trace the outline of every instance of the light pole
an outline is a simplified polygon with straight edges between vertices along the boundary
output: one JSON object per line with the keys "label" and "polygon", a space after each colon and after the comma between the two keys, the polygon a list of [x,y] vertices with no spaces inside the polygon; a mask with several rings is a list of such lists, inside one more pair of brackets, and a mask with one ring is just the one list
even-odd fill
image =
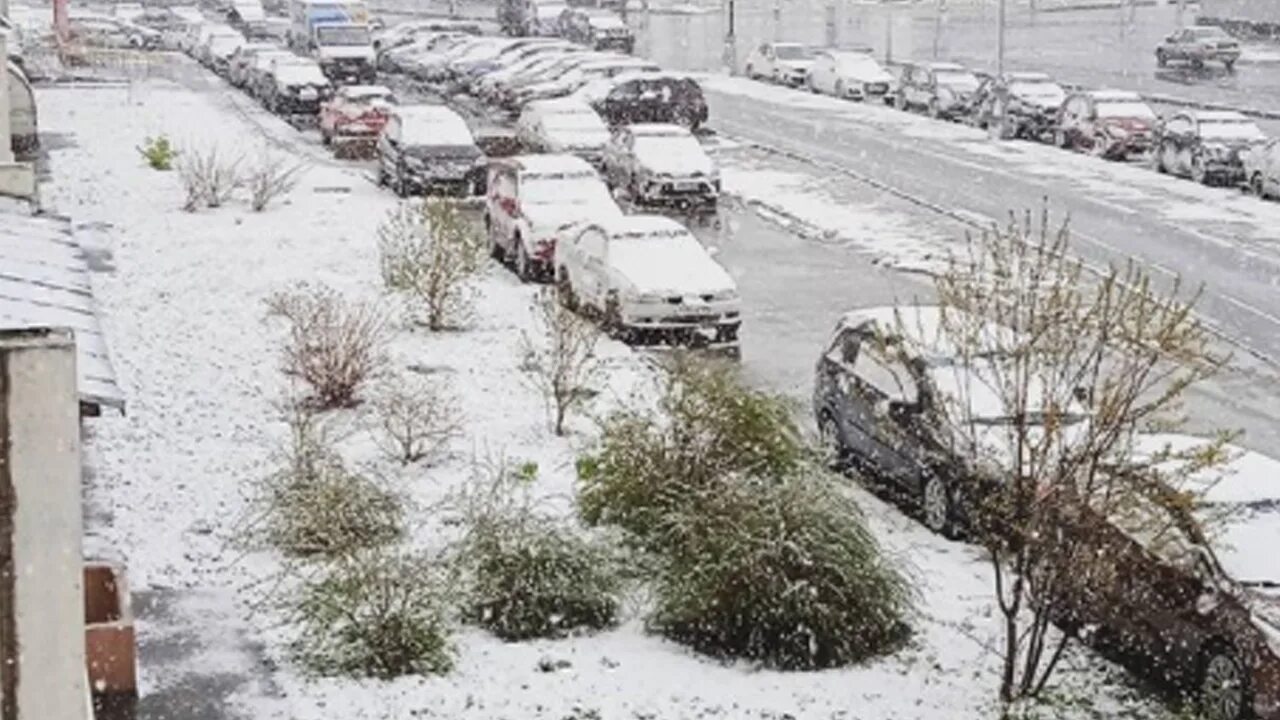
{"label": "light pole", "polygon": [[998,11],[997,64],[996,62],[997,75],[1002,75],[1004,72],[1005,52],[1006,12],[1007,0],[999,0]]}
{"label": "light pole", "polygon": [[735,0],[725,0],[725,13],[727,20],[727,26],[724,44],[724,63],[731,76],[737,73],[736,56],[736,42],[735,27],[736,23],[735,10]]}

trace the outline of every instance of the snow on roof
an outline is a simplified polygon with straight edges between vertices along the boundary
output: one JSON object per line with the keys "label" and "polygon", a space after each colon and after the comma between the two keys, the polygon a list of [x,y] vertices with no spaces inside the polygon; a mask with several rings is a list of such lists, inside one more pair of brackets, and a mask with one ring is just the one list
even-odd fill
{"label": "snow on roof", "polygon": [[[912,306],[884,306],[859,309],[847,312],[840,321],[840,328],[855,328],[874,322],[881,330],[901,336],[911,345],[935,357],[951,357],[955,355],[954,347],[944,331],[942,307],[935,305],[916,305]],[[993,323],[969,317],[962,321],[962,327],[966,328],[984,326],[993,332],[1004,333],[1013,332]],[[945,312],[956,320],[966,316],[960,310],[949,309]]]}
{"label": "snow on roof", "polygon": [[64,218],[3,213],[0,217],[0,329],[21,329],[38,327],[69,328],[74,332],[77,356],[78,389],[82,402],[113,407],[123,412],[125,403],[115,375],[97,313],[89,277],[89,262],[85,252],[73,234],[69,221]]}
{"label": "snow on roof", "polygon": [[1122,90],[1106,89],[1090,91],[1090,95],[1097,101],[1119,102],[1142,102],[1141,97],[1136,93]]}
{"label": "snow on roof", "polygon": [[1239,112],[1231,111],[1209,110],[1192,110],[1187,113],[1201,122],[1252,122],[1249,118]]}
{"label": "snow on roof", "polygon": [[593,14],[588,16],[588,23],[593,27],[604,29],[625,28],[627,27],[617,15],[607,14]]}
{"label": "snow on roof", "polygon": [[673,218],[659,215],[616,215],[597,220],[595,223],[609,236],[630,235],[669,234],[689,234],[688,229]]}
{"label": "snow on roof", "polygon": [[954,71],[965,71],[966,69],[961,65],[949,62],[931,62],[923,64],[924,66],[933,70]]}
{"label": "snow on roof", "polygon": [[395,114],[400,118],[404,142],[411,144],[420,144],[437,146],[474,145],[474,137],[464,119],[452,109],[442,105],[421,104],[400,107]]}
{"label": "snow on roof", "polygon": [[[1236,446],[1227,445],[1227,460],[1221,466],[1202,471],[1189,479],[1194,489],[1203,490],[1203,501],[1210,504],[1248,504],[1272,502],[1280,503],[1280,460]],[[1135,452],[1140,458],[1165,451],[1175,454],[1189,452],[1208,445],[1211,441],[1206,438],[1172,433],[1140,434],[1135,440]],[[1181,462],[1170,458],[1169,463]]]}
{"label": "snow on roof", "polygon": [[690,136],[691,132],[686,128],[679,125],[668,123],[640,123],[629,126],[629,130],[636,137],[678,137]]}
{"label": "snow on roof", "polygon": [[564,154],[540,154],[538,155],[521,155],[508,158],[503,162],[509,162],[515,165],[521,174],[531,175],[571,174],[586,173],[595,174],[594,169],[584,160],[576,156]]}
{"label": "snow on roof", "polygon": [[351,98],[385,97],[391,94],[390,89],[384,86],[376,85],[352,85],[345,86],[339,91],[345,96]]}

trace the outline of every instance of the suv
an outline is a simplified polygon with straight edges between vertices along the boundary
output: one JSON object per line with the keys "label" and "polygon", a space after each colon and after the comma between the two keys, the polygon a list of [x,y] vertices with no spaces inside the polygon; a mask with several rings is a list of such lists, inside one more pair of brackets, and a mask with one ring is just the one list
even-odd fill
{"label": "suv", "polygon": [[1243,157],[1243,163],[1249,190],[1259,198],[1280,197],[1280,139],[1271,139],[1264,144],[1253,147]]}
{"label": "suv", "polygon": [[565,9],[559,19],[560,35],[567,40],[585,45],[594,50],[614,50],[630,54],[634,47],[634,37],[630,29],[616,14],[609,11],[593,10],[575,7]]}
{"label": "suv", "polygon": [[402,198],[415,193],[463,196],[479,192],[483,186],[484,163],[485,159],[464,119],[453,110],[442,105],[410,105],[391,109],[377,143],[378,164],[377,183],[381,186],[389,186]]}
{"label": "suv", "polygon": [[569,155],[519,155],[490,161],[484,219],[493,257],[513,263],[517,274],[524,282],[550,278],[557,235],[569,225],[603,218],[620,217],[622,213],[597,173],[585,160]]}
{"label": "suv", "polygon": [[798,43],[773,42],[760,44],[752,50],[747,59],[745,67],[745,75],[750,79],[764,79],[795,87],[805,84],[810,69],[814,61],[814,52],[806,46]]}
{"label": "suv", "polygon": [[1189,62],[1194,67],[1203,67],[1208,61],[1221,62],[1229,72],[1242,53],[1239,43],[1221,28],[1213,26],[1192,26],[1177,31],[1165,38],[1156,48],[1155,55],[1158,67],[1165,67],[1172,60]]}
{"label": "suv", "polygon": [[1058,123],[1058,115],[1066,96],[1065,90],[1046,74],[1035,72],[1014,72],[985,79],[976,93],[976,122],[981,127],[989,129],[1001,139],[1021,138],[1048,142],[1053,136]]}
{"label": "suv", "polygon": [[531,152],[569,153],[581,157],[597,167],[603,167],[603,151],[610,138],[609,130],[594,110],[584,102],[569,97],[554,100],[536,101],[526,105],[516,124],[516,136],[524,147]]}
{"label": "suv", "polygon": [[1100,157],[1123,160],[1134,154],[1143,154],[1150,150],[1157,117],[1153,110],[1135,93],[1112,90],[1097,90],[1074,93],[1068,96],[1062,107],[1054,140],[1056,146],[1071,149],[1082,149]]}
{"label": "suv", "polygon": [[1194,110],[1177,113],[1161,126],[1155,148],[1155,160],[1157,171],[1187,177],[1201,184],[1220,183],[1238,185],[1245,180],[1242,155],[1254,146],[1264,143],[1267,137],[1253,121],[1238,113],[1227,111],[1201,111]]}
{"label": "suv", "polygon": [[721,186],[718,168],[687,128],[672,124],[636,124],[619,128],[605,149],[604,162],[606,176],[612,186],[623,188],[631,201],[637,204],[663,204],[716,206]]}
{"label": "suv", "polygon": [[979,87],[979,80],[975,74],[955,63],[931,62],[905,65],[901,72],[895,104],[900,110],[925,109],[931,117],[953,119],[963,114],[969,107]]}
{"label": "suv", "polygon": [[607,330],[628,344],[647,346],[661,345],[695,347],[718,351],[736,358],[739,352],[740,302],[735,282],[683,224],[663,216],[630,215],[616,217],[572,228],[557,239],[554,254],[558,295],[565,306],[603,320]]}
{"label": "suv", "polygon": [[609,78],[599,79],[585,85],[576,92],[575,96],[589,103],[609,125],[613,127],[636,123],[672,123],[696,130],[708,119],[708,106],[702,88],[695,79],[685,74],[666,72],[628,72]]}

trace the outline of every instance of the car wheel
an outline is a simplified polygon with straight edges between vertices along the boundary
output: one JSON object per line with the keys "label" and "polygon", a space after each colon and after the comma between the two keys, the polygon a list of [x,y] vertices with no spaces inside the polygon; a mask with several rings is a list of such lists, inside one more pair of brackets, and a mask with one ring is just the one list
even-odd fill
{"label": "car wheel", "polygon": [[1199,689],[1199,709],[1202,717],[1208,720],[1242,720],[1248,714],[1248,681],[1244,670],[1230,646],[1220,645],[1207,653],[1202,665]]}
{"label": "car wheel", "polygon": [[894,98],[894,107],[899,110],[904,111],[908,111],[908,105],[905,96],[901,93],[897,93]]}
{"label": "car wheel", "polygon": [[1191,164],[1191,179],[1197,183],[1207,185],[1211,184],[1211,178],[1208,173],[1203,161],[1201,157],[1194,157]]}
{"label": "car wheel", "polygon": [[1166,55],[1163,51],[1157,50],[1156,54],[1156,58],[1157,66],[1163,68],[1167,66],[1168,59]]}
{"label": "car wheel", "polygon": [[941,119],[941,114],[940,105],[936,99],[931,99],[928,105],[927,110],[929,117],[936,119]]}
{"label": "car wheel", "polygon": [[378,187],[386,187],[388,183],[388,179],[384,168],[379,164],[376,177],[376,183]]}
{"label": "car wheel", "polygon": [[519,279],[523,282],[531,282],[535,281],[533,264],[526,250],[522,239],[517,236],[516,243],[515,271]]}
{"label": "car wheel", "polygon": [[753,64],[748,63],[745,68],[745,73],[748,79],[754,80],[759,77],[755,74]]}
{"label": "car wheel", "polygon": [[924,523],[930,530],[949,538],[956,536],[956,530],[954,520],[954,505],[952,493],[943,479],[931,473],[925,481],[922,491],[921,504],[921,511]]}
{"label": "car wheel", "polygon": [[1104,138],[1100,136],[1094,136],[1090,145],[1089,150],[1090,155],[1100,158],[1105,158],[1107,155],[1107,144]]}
{"label": "car wheel", "polygon": [[843,469],[846,465],[846,452],[840,434],[838,424],[831,413],[823,411],[818,422],[818,428],[820,447],[829,466],[833,469]]}
{"label": "car wheel", "polygon": [[1054,131],[1054,137],[1053,142],[1056,147],[1065,149],[1069,148],[1068,138],[1064,130],[1060,128]]}
{"label": "car wheel", "polygon": [[617,297],[612,294],[607,298],[602,314],[602,324],[607,335],[624,343],[630,344],[632,340],[630,333],[625,329],[622,323],[621,314]]}
{"label": "car wheel", "polygon": [[332,142],[331,136],[322,129],[320,132],[323,146],[330,146]]}
{"label": "car wheel", "polygon": [[408,185],[403,176],[402,172],[398,170],[395,177],[393,178],[392,185],[393,192],[399,197],[404,198],[409,196]]}
{"label": "car wheel", "polygon": [[561,305],[568,310],[576,312],[578,309],[578,302],[571,283],[570,279],[566,270],[562,269],[558,272],[557,281],[557,297]]}
{"label": "car wheel", "polygon": [[1169,173],[1169,167],[1166,165],[1165,160],[1166,148],[1163,143],[1154,150],[1156,171],[1161,174],[1165,174]]}
{"label": "car wheel", "polygon": [[846,99],[846,88],[845,84],[843,80],[838,80],[834,87],[834,92],[835,96],[841,99]]}
{"label": "car wheel", "polygon": [[1229,61],[1224,61],[1224,65],[1225,69],[1229,72],[1233,71],[1235,60]]}
{"label": "car wheel", "polygon": [[1265,185],[1263,177],[1261,173],[1255,173],[1251,179],[1249,185],[1249,187],[1252,193],[1259,198],[1266,199]]}

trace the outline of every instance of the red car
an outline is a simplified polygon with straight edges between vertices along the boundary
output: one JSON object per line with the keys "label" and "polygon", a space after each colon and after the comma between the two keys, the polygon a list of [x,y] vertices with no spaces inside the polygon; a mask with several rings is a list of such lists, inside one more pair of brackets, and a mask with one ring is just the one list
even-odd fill
{"label": "red car", "polygon": [[388,88],[372,85],[354,85],[339,88],[333,97],[321,106],[319,118],[319,128],[324,144],[333,146],[337,155],[357,155],[371,152],[382,129],[388,121],[390,108],[396,104],[395,97]]}
{"label": "red car", "polygon": [[1152,149],[1157,117],[1153,110],[1135,93],[1112,90],[1095,90],[1073,93],[1067,97],[1059,114],[1055,143],[1060,147],[1079,150],[1110,159],[1123,160],[1133,155],[1142,155]]}

